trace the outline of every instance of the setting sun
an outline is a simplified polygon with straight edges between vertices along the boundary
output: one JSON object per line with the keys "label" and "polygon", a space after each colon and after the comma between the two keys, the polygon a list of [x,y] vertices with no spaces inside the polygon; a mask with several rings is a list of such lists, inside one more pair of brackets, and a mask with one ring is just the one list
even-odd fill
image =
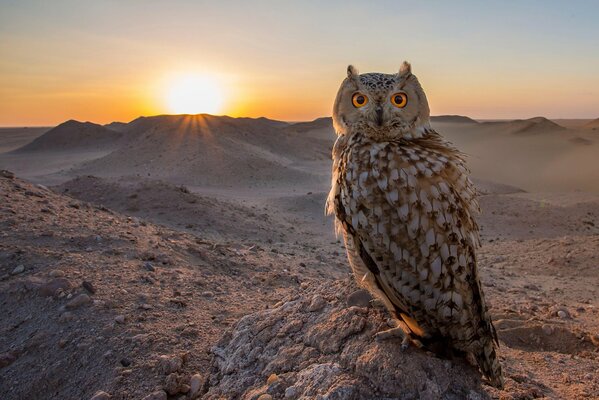
{"label": "setting sun", "polygon": [[219,112],[222,104],[222,90],[214,79],[201,76],[186,76],[175,80],[169,86],[166,99],[169,111],[176,114],[192,114],[205,113],[214,114]]}

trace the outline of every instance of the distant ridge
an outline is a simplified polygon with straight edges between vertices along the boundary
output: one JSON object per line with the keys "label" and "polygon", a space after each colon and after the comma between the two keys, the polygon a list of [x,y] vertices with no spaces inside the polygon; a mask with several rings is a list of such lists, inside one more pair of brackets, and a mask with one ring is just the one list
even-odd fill
{"label": "distant ridge", "polygon": [[528,133],[539,133],[544,131],[548,131],[565,130],[565,128],[552,121],[544,117],[533,117],[533,118],[522,120],[515,120],[510,122],[515,128],[513,132],[517,134]]}
{"label": "distant ridge", "polygon": [[69,120],[51,129],[28,144],[14,151],[15,152],[49,151],[57,151],[84,148],[87,150],[97,150],[117,147],[117,143],[122,136],[122,133],[117,132],[100,125],[89,122],[81,122],[74,120]]}
{"label": "distant ridge", "polygon": [[479,122],[466,116],[456,115],[441,115],[437,116],[431,116],[430,118],[431,122],[448,123],[469,123],[478,124]]}
{"label": "distant ridge", "polygon": [[293,123],[289,125],[288,129],[297,132],[304,132],[317,129],[328,129],[328,128],[332,129],[333,125],[331,117],[321,117],[310,121]]}
{"label": "distant ridge", "polygon": [[599,118],[597,118],[587,123],[582,126],[582,129],[597,130],[599,130]]}

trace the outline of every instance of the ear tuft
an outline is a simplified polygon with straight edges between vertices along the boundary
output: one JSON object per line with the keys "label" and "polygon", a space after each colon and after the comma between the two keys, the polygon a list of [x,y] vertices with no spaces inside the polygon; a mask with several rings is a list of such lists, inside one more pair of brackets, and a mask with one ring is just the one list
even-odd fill
{"label": "ear tuft", "polygon": [[352,65],[348,65],[347,70],[347,74],[348,78],[352,79],[358,76],[359,74],[358,70]]}
{"label": "ear tuft", "polygon": [[404,61],[400,67],[399,72],[399,77],[406,77],[410,75],[411,73],[411,65],[409,62],[405,61]]}

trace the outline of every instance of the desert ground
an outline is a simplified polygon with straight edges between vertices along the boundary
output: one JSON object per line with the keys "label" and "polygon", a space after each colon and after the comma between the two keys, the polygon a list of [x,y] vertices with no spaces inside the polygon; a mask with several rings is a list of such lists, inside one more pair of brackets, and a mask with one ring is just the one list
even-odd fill
{"label": "desert ground", "polygon": [[324,215],[324,203],[330,182],[330,153],[335,137],[329,117],[301,123],[207,115],[162,115],[103,125],[72,120],[52,128],[0,128],[0,398],[5,399],[300,399],[534,399],[599,399],[599,120],[550,120],[540,117],[525,120],[477,121],[461,116],[434,116],[432,126],[465,153],[480,195],[482,247],[479,251],[479,271],[500,341],[499,353],[506,379],[504,391],[489,387],[465,360],[445,360],[413,347],[401,353],[398,341],[376,342],[373,334],[386,325],[385,311],[352,281],[341,241],[334,234],[331,218]]}

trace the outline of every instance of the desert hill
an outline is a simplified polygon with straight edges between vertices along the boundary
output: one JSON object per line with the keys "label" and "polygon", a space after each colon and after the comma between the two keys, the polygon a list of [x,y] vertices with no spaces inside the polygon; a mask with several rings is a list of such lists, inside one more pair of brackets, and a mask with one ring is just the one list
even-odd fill
{"label": "desert hill", "polygon": [[583,125],[582,128],[585,129],[595,130],[599,129],[599,118],[596,119],[591,121]]}
{"label": "desert hill", "polygon": [[534,118],[520,120],[520,119],[508,121],[488,122],[483,122],[483,125],[489,126],[498,127],[513,134],[541,134],[549,132],[562,131],[567,129],[544,117],[532,117]]}
{"label": "desert hill", "polygon": [[437,116],[431,116],[430,120],[432,121],[430,122],[449,123],[464,123],[477,124],[479,123],[475,120],[466,116],[456,115],[441,115]]}
{"label": "desert hill", "polygon": [[298,133],[288,133],[281,129],[288,124],[263,118],[259,119],[220,117],[205,115],[194,116],[183,115],[179,116],[161,116],[140,118],[129,123],[126,130],[126,139],[118,149],[103,157],[77,166],[72,172],[77,175],[88,174],[107,176],[140,176],[164,179],[193,186],[222,186],[243,184],[250,186],[289,182],[317,182],[321,180],[319,176],[302,168],[301,162],[328,159],[329,150],[324,140],[307,141]]}
{"label": "desert hill", "polygon": [[73,120],[69,120],[49,130],[35,139],[30,143],[16,150],[17,153],[53,151],[67,151],[77,149],[92,151],[108,148],[117,148],[119,140],[123,134],[90,122],[81,122]]}

